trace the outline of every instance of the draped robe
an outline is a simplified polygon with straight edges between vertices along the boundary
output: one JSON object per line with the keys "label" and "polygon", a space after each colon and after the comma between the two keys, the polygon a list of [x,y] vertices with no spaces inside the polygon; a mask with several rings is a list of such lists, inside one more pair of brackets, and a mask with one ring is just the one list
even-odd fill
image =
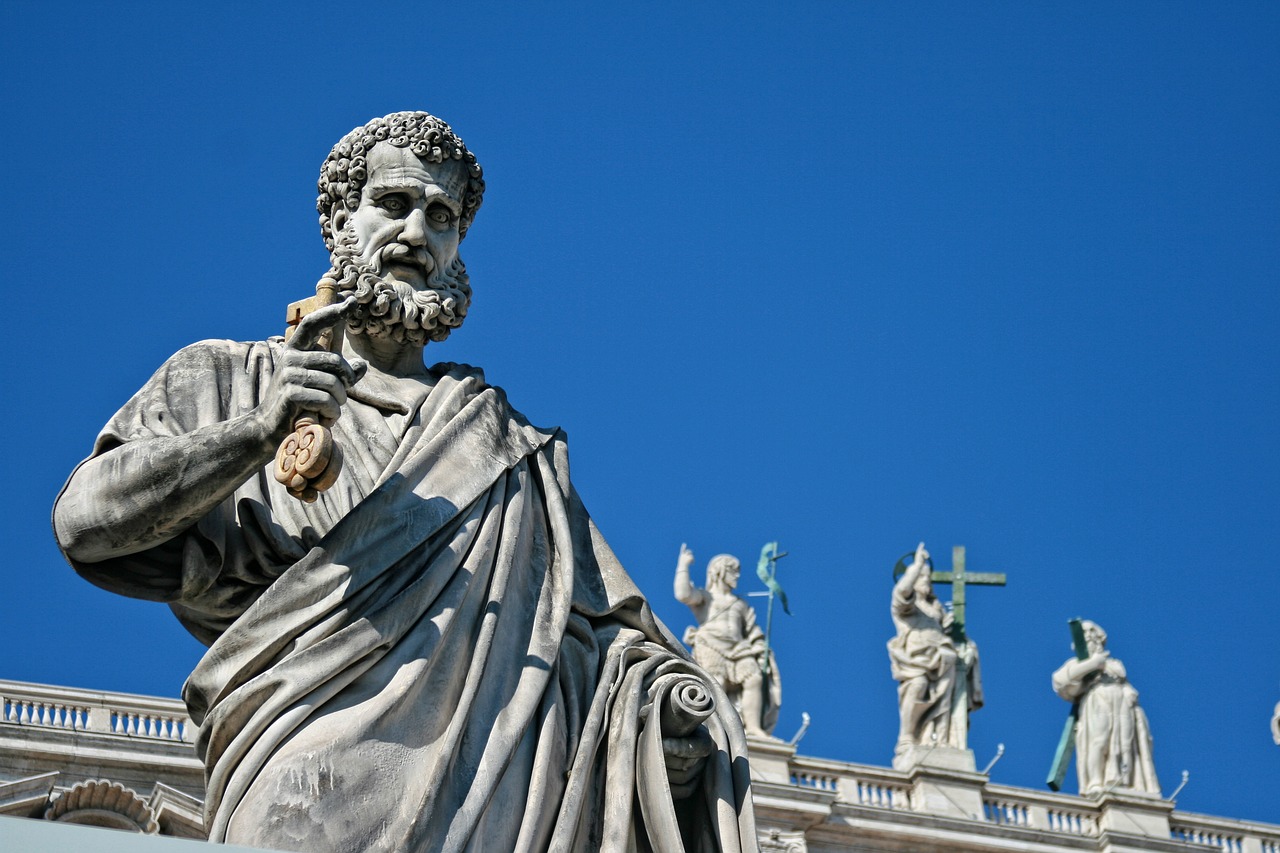
{"label": "draped robe", "polygon": [[1139,692],[1128,682],[1126,669],[1117,658],[1108,658],[1102,671],[1073,677],[1072,670],[1078,661],[1074,658],[1065,662],[1052,676],[1052,686],[1060,697],[1079,704],[1075,736],[1077,771],[1080,793],[1084,795],[1121,787],[1159,795],[1160,788],[1154,764],[1152,738],[1147,717],[1138,703]]}
{"label": "draped robe", "polygon": [[[918,711],[918,723],[915,732],[901,732],[896,754],[901,755],[912,745],[945,746],[961,749],[968,748],[960,734],[963,729],[952,725],[952,713],[957,710],[967,713],[982,707],[984,701],[976,642],[966,639],[967,650],[958,649],[948,632],[953,620],[936,597],[923,595],[900,580],[895,586],[891,600],[891,613],[897,634],[887,644],[893,678],[899,682],[900,717],[905,720]],[[967,655],[965,690],[968,698],[964,709],[954,709],[957,665],[962,653]],[[908,686],[921,682],[926,688],[913,698]]]}
{"label": "draped robe", "polygon": [[[343,474],[313,505],[294,500],[264,467],[216,508],[175,539],[128,556],[72,565],[93,583],[122,594],[168,602],[183,624],[210,647],[183,689],[207,772],[206,824],[211,840],[296,851],[755,850],[756,846],[742,728],[720,686],[699,669],[654,615],[595,527],[569,481],[564,433],[533,428],[475,368],[446,364],[432,368],[430,388],[406,412],[363,396],[357,384],[333,432],[346,453]],[[251,411],[270,382],[280,343],[202,342],[177,353],[112,420],[97,439],[94,458],[132,440],[183,434]],[[672,688],[672,678],[702,687],[717,703],[706,727],[716,744],[697,790],[687,800],[673,801],[665,771],[659,713],[648,713]]]}

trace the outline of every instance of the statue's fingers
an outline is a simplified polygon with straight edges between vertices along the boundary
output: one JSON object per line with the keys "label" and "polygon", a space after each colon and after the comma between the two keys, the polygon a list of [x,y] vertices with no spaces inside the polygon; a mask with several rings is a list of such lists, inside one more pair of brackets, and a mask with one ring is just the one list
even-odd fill
{"label": "statue's fingers", "polygon": [[347,363],[351,371],[351,376],[349,386],[358,383],[367,373],[369,366],[368,362],[362,359],[354,359]]}
{"label": "statue's fingers", "polygon": [[287,345],[295,349],[308,350],[313,347],[321,334],[343,320],[354,308],[356,304],[354,297],[349,297],[343,301],[320,308],[304,316],[295,328],[293,334],[290,338]]}
{"label": "statue's fingers", "polygon": [[344,378],[319,370],[307,370],[303,376],[302,381],[308,387],[322,391],[329,395],[339,407],[346,404],[347,398],[347,383]]}
{"label": "statue's fingers", "polygon": [[324,391],[313,388],[304,387],[298,389],[290,396],[293,403],[300,411],[317,415],[322,423],[329,424],[337,420],[341,412],[340,407],[331,395]]}
{"label": "statue's fingers", "polygon": [[361,359],[354,359],[349,362],[340,354],[322,350],[295,350],[286,356],[288,363],[308,370],[325,372],[336,377],[348,388],[357,383],[367,373],[368,363]]}

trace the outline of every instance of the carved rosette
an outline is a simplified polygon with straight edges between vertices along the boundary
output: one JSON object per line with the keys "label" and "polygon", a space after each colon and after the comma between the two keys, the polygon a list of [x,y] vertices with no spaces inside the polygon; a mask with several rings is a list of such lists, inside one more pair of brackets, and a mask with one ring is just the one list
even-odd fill
{"label": "carved rosette", "polygon": [[80,782],[56,798],[44,814],[47,820],[112,828],[147,834],[157,834],[159,827],[151,808],[135,791],[105,779]]}

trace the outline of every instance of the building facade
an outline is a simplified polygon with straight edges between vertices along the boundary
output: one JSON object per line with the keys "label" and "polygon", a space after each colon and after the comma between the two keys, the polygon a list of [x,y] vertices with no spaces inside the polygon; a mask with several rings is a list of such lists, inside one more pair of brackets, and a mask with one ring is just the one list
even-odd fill
{"label": "building facade", "polygon": [[[1118,791],[1095,799],[996,784],[955,756],[919,765],[908,771],[796,755],[794,747],[775,740],[751,741],[753,789],[762,850],[768,853],[899,853],[903,851],[978,853],[1095,851],[1110,853],[1195,851],[1233,853],[1280,853],[1280,826],[1177,811],[1170,800]],[[0,680],[0,815],[128,830],[136,833],[203,839],[202,807],[204,771],[193,750],[194,731],[179,700]]]}

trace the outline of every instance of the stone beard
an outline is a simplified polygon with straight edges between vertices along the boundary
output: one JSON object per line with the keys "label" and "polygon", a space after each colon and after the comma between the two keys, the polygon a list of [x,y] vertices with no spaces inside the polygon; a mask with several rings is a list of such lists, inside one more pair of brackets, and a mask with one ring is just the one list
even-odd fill
{"label": "stone beard", "polygon": [[[378,249],[371,264],[361,263],[354,230],[348,226],[338,234],[331,258],[330,276],[337,280],[340,293],[353,293],[359,305],[346,323],[351,334],[387,337],[397,342],[424,345],[429,341],[442,342],[465,321],[472,293],[465,267],[460,257],[455,254],[447,269],[440,269],[429,253],[398,242],[391,243]],[[411,255],[428,273],[427,289],[418,290],[408,284],[382,275],[387,257]]]}

